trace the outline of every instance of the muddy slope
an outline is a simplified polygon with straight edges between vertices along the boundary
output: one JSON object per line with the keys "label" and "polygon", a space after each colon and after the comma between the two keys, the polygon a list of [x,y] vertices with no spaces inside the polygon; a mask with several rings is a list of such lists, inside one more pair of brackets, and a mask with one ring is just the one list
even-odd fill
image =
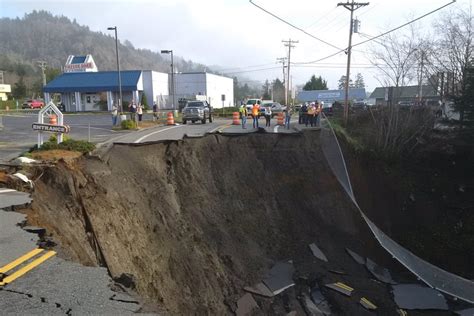
{"label": "muddy slope", "polygon": [[[54,168],[46,169],[36,185],[32,216],[59,240],[70,257],[86,264],[107,266],[113,278],[128,272],[135,277],[138,292],[167,308],[173,314],[206,314],[219,315],[229,313],[242,293],[242,287],[259,282],[265,272],[278,260],[293,259],[297,268],[304,277],[320,282],[331,279],[308,271],[321,265],[310,257],[307,245],[316,241],[325,252],[333,269],[354,270],[353,275],[369,280],[367,273],[347,256],[343,247],[348,247],[383,264],[392,262],[379,247],[331,172],[320,149],[317,133],[294,136],[256,134],[244,137],[207,136],[203,138],[137,146],[116,145],[103,157],[82,158],[72,163],[60,163]],[[379,305],[384,313],[394,312],[394,304],[388,301],[388,289],[374,282],[365,289],[374,297],[380,296]],[[331,302],[337,310],[340,295]],[[363,280],[353,279],[360,286],[365,286]],[[344,306],[340,305],[340,312],[344,314]]]}

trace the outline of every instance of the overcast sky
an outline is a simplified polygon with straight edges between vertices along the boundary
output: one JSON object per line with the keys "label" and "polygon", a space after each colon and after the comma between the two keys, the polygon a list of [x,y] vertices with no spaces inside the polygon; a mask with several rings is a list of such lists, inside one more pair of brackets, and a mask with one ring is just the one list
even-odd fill
{"label": "overcast sky", "polygon": [[[299,42],[290,54],[292,62],[312,61],[334,53],[337,49],[322,43],[274,18],[253,5],[247,0],[131,0],[127,1],[107,0],[64,0],[60,1],[38,0],[0,0],[0,16],[5,17],[22,17],[33,10],[45,10],[77,20],[79,24],[89,26],[91,30],[106,32],[108,26],[117,26],[120,40],[128,39],[136,48],[146,48],[156,51],[163,49],[173,49],[175,55],[208,65],[219,65],[231,75],[238,73],[252,80],[282,78],[282,67],[276,63],[276,58],[288,56],[282,41],[290,38]],[[341,1],[325,0],[256,0],[252,1],[311,34],[342,49],[348,46],[349,11],[336,5]],[[368,6],[359,9],[355,14],[361,21],[361,32],[374,36],[450,2],[452,0],[372,0]],[[342,53],[316,65],[290,66],[294,84],[301,84],[307,81],[313,73],[328,80],[329,88],[336,88],[338,79],[345,74],[346,55]],[[362,72],[369,92],[379,85],[375,78],[376,70],[371,67],[367,55],[367,45],[362,45],[353,51],[351,77],[355,77],[355,73]],[[451,6],[422,20],[417,26],[420,33],[430,32],[434,19],[440,14],[459,7],[469,8],[472,0],[459,0]],[[353,44],[366,39],[354,33]]]}

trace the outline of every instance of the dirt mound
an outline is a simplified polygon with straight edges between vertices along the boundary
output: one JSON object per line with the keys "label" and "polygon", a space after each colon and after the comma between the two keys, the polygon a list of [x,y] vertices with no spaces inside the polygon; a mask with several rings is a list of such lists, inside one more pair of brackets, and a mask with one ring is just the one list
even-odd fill
{"label": "dirt mound", "polygon": [[[138,292],[165,307],[173,314],[227,314],[234,310],[236,301],[243,295],[242,287],[258,283],[275,262],[292,259],[295,266],[296,287],[271,300],[257,299],[264,314],[284,314],[292,310],[301,311],[297,298],[317,284],[343,281],[355,287],[358,294],[350,300],[329,290],[323,290],[336,314],[362,314],[366,311],[357,303],[362,294],[373,299],[382,314],[397,314],[387,286],[371,280],[365,268],[352,260],[345,251],[347,247],[384,265],[399,269],[379,246],[331,172],[321,151],[318,138],[315,132],[301,135],[250,135],[243,137],[212,136],[136,146],[116,145],[102,158],[85,157],[46,169],[35,187],[32,215],[38,225],[43,225],[60,241],[68,256],[85,264],[106,266],[113,277],[119,277],[124,273],[133,274]],[[317,243],[329,259],[327,263],[315,259],[307,246],[313,242]],[[329,270],[345,271],[346,275],[333,274]]]}

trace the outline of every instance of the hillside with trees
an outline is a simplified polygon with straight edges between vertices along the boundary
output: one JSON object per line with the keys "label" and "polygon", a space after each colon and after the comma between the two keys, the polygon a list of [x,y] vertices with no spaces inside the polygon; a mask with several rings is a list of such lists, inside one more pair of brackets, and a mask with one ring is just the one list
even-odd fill
{"label": "hillside with trees", "polygon": [[[31,95],[40,91],[42,79],[40,68],[36,65],[39,60],[47,62],[47,79],[50,80],[61,71],[69,55],[78,55],[91,54],[100,70],[116,70],[115,43],[115,37],[111,34],[91,31],[87,26],[80,25],[75,21],[63,16],[54,16],[50,13],[45,11],[34,11],[21,18],[12,19],[8,18],[0,18],[0,70],[5,71],[5,82],[11,84],[13,89],[15,84],[20,85],[27,95]],[[163,56],[158,52],[153,52],[147,49],[137,49],[127,40],[119,41],[121,69],[125,70],[140,69],[151,69],[163,72],[169,72],[169,57]],[[206,69],[205,65],[192,62],[179,57],[175,57],[175,67],[181,71],[202,71]]]}

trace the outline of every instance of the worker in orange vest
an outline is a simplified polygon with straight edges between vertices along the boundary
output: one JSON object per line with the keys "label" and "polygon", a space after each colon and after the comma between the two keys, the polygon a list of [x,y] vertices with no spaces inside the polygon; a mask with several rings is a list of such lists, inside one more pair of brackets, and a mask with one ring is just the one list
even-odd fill
{"label": "worker in orange vest", "polygon": [[259,126],[258,121],[259,117],[259,113],[260,107],[258,104],[259,103],[255,103],[252,108],[252,112],[253,122],[253,128],[258,128]]}

